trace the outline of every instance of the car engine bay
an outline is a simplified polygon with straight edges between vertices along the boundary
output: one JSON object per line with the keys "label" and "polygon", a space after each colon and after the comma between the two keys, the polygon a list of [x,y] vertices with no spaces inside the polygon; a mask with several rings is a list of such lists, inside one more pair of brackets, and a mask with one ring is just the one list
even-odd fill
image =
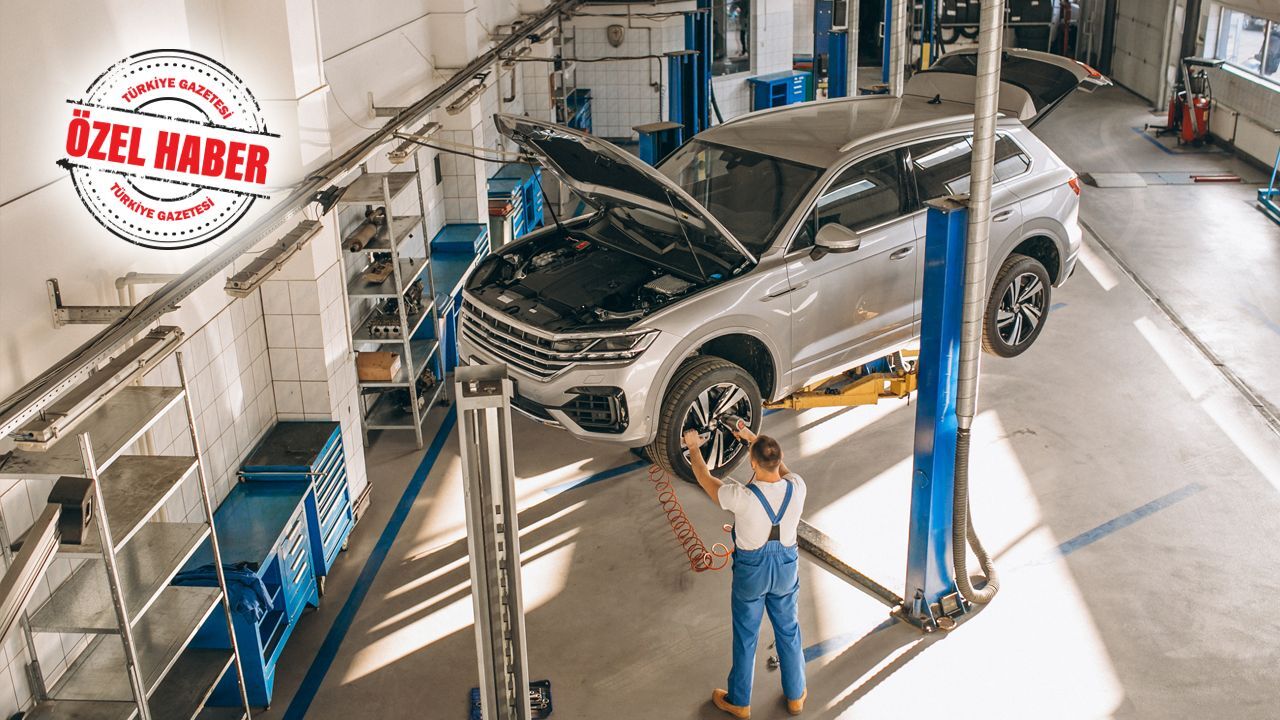
{"label": "car engine bay", "polygon": [[[709,254],[696,259],[677,238],[660,233],[641,233],[631,224],[601,214],[584,223],[575,222],[513,244],[482,261],[467,282],[467,290],[486,305],[517,320],[551,332],[593,331],[623,328],[662,307],[711,286],[734,274],[728,263]],[[643,243],[635,252],[621,249]],[[700,278],[697,271],[705,268],[710,273]],[[652,259],[639,253],[656,255]]]}

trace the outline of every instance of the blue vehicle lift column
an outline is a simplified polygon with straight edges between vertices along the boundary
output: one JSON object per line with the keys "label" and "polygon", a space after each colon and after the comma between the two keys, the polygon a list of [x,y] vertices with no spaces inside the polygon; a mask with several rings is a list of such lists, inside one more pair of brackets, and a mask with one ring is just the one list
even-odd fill
{"label": "blue vehicle lift column", "polygon": [[679,123],[683,128],[678,144],[687,140],[710,126],[711,59],[712,51],[710,0],[699,0],[697,11],[685,14],[685,50],[667,54],[669,98],[668,103],[668,117],[671,122]]}
{"label": "blue vehicle lift column", "polygon": [[927,211],[917,404],[905,592],[904,619],[927,629],[937,629],[939,617],[932,608],[939,604],[954,613],[959,604],[951,564],[955,450],[957,433],[956,396],[964,289],[967,213],[966,205],[946,197],[931,203]]}

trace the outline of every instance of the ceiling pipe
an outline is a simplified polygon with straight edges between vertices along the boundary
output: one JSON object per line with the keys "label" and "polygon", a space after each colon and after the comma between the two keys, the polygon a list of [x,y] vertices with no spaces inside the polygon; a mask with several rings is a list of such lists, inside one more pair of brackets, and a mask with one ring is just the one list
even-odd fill
{"label": "ceiling pipe", "polygon": [[512,34],[472,61],[422,98],[408,107],[356,145],[308,176],[283,199],[229,242],[176,279],[168,283],[136,305],[130,313],[114,322],[0,403],[0,437],[7,436],[76,383],[80,377],[105,360],[205,283],[213,278],[313,201],[317,194],[364,161],[405,126],[418,120],[487,69],[498,58],[526,40],[537,40],[541,27],[578,5],[581,0],[558,0],[516,27]]}

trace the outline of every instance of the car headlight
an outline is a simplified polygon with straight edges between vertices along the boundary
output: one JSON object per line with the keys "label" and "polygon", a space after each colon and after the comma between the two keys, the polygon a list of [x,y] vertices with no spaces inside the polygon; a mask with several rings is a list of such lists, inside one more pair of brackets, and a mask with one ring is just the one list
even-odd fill
{"label": "car headlight", "polygon": [[551,349],[556,352],[577,354],[585,350],[593,344],[594,340],[589,338],[584,339],[564,339],[551,342]]}
{"label": "car headlight", "polygon": [[591,359],[630,359],[638,356],[646,350],[658,334],[656,330],[642,333],[612,336],[597,340],[590,348],[587,354]]}

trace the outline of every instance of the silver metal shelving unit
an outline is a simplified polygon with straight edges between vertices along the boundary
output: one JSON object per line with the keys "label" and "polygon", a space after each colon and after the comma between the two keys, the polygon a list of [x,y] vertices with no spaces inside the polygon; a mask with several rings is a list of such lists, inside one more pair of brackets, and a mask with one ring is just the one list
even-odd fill
{"label": "silver metal shelving unit", "polygon": [[[217,538],[213,531],[213,509],[181,352],[177,353],[180,387],[124,387],[78,425],[73,436],[64,436],[45,451],[16,450],[0,459],[0,479],[24,480],[72,475],[93,479],[96,513],[87,532],[92,539],[79,546],[61,545],[59,556],[83,561],[34,612],[23,618],[22,627],[32,659],[29,667],[37,703],[27,715],[28,720],[187,720],[204,715],[203,706],[221,676],[234,662],[242,690],[243,708],[234,708],[230,717],[249,718]],[[179,402],[183,404],[194,456],[147,456],[123,454],[125,450]],[[47,686],[35,652],[34,633],[85,633],[94,637],[55,683]],[[194,472],[201,493],[203,519],[199,522],[163,522],[153,519],[158,510]],[[218,579],[218,587],[183,587],[169,585],[174,575],[207,537],[211,543]],[[225,615],[232,649],[226,650],[188,647],[199,628],[220,603]],[[8,556],[7,532],[0,532]]]}
{"label": "silver metal shelving unit", "polygon": [[[344,264],[358,257],[362,262],[372,261],[373,253],[391,256],[392,275],[382,282],[370,283],[347,268],[346,294],[352,318],[352,345],[354,350],[391,350],[401,355],[400,369],[390,381],[359,381],[364,436],[367,444],[369,430],[413,430],[419,449],[423,446],[422,424],[429,409],[441,396],[445,384],[438,371],[442,367],[439,338],[440,318],[434,301],[435,291],[430,271],[431,251],[425,220],[426,212],[420,173],[419,152],[413,151],[413,170],[382,173],[364,172],[345,189],[339,205],[385,208],[385,221],[372,240],[357,253],[342,253]],[[400,334],[396,337],[374,336],[370,323],[379,313],[380,308],[387,300],[396,300]],[[415,215],[395,215],[392,201],[411,186],[416,187],[419,213]],[[423,283],[421,308],[416,312],[408,312],[402,299],[414,282],[421,279]],[[402,254],[403,247],[415,230],[421,233],[423,248],[421,257]],[[416,380],[429,370],[436,379],[428,397],[420,397]],[[429,318],[435,338],[413,339]],[[406,413],[394,396],[400,392],[408,392],[410,411]],[[344,238],[356,228],[344,231]]]}

